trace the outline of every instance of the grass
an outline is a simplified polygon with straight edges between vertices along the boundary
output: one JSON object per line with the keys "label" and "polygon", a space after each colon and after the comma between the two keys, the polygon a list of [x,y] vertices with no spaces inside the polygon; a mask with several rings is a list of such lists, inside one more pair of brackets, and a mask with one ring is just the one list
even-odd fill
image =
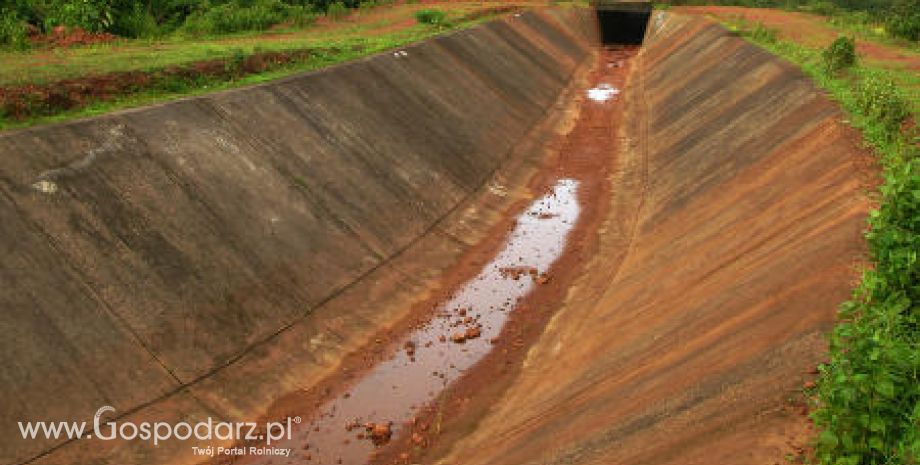
{"label": "grass", "polygon": [[55,111],[44,109],[33,116],[18,120],[0,115],[0,129],[9,129],[96,115],[117,110],[263,82],[297,73],[316,69],[407,45],[452,30],[466,28],[490,19],[490,15],[464,20],[466,14],[476,10],[478,4],[454,5],[448,12],[451,20],[449,25],[415,24],[413,13],[419,7],[407,6],[394,7],[381,14],[368,13],[366,20],[302,30],[274,31],[270,34],[248,33],[201,40],[174,38],[157,41],[138,40],[49,51],[9,52],[0,54],[0,86],[52,83],[65,79],[129,71],[153,72],[173,66],[180,66],[207,60],[224,59],[229,62],[257,53],[288,52],[315,48],[324,51],[307,59],[274,67],[265,72],[226,79],[214,77],[170,81],[165,85],[139,91],[130,95],[95,101],[76,109]]}
{"label": "grass", "polygon": [[920,458],[920,296],[920,132],[902,123],[919,120],[918,74],[870,62],[834,71],[826,65],[827,52],[758,32],[763,26],[735,22],[727,25],[754,43],[798,65],[844,109],[851,124],[862,132],[865,144],[878,155],[884,180],[878,191],[879,207],[871,212],[866,236],[873,265],[865,271],[850,300],[841,307],[837,324],[829,337],[829,362],[821,366],[817,387],[811,394],[815,408],[812,416],[821,432],[815,440],[815,460],[827,465],[910,464]]}
{"label": "grass", "polygon": [[[301,29],[291,28],[274,30],[270,32],[247,32],[208,38],[172,37],[156,40],[128,40],[73,48],[0,53],[0,85],[15,85],[29,83],[40,83],[81,76],[132,70],[147,70],[205,60],[230,57],[240,49],[250,54],[257,47],[265,51],[283,51],[327,46],[349,42],[357,42],[377,35],[403,20],[410,19],[415,8],[402,6],[375,19]],[[411,33],[425,33],[428,29],[423,24],[406,28]],[[452,14],[459,16],[471,7],[467,6],[453,9]]]}

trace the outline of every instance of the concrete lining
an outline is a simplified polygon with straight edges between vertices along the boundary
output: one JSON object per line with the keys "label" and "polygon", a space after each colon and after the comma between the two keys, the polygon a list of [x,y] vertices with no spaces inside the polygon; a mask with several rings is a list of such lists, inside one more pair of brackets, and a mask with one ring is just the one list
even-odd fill
{"label": "concrete lining", "polygon": [[[134,442],[20,440],[15,420],[89,420],[96,408],[108,404],[133,421],[252,420],[282,395],[315,385],[334,370],[339,360],[430,295],[445,269],[474,244],[523,193],[554,134],[563,93],[601,38],[592,10],[570,9],[523,13],[386,54],[259,86],[81,121],[0,134],[0,280],[0,328],[8,337],[0,342],[1,372],[0,436],[0,464],[190,464],[192,442],[172,442],[153,448]],[[802,416],[785,408],[809,370],[820,361],[838,303],[847,298],[864,246],[866,160],[855,133],[838,122],[841,113],[799,70],[709,22],[654,11],[623,96],[622,147],[611,147],[610,209],[597,236],[596,252],[527,356],[519,375],[456,444],[445,444],[444,465],[772,463],[782,461],[785,443]]]}
{"label": "concrete lining", "polygon": [[839,122],[842,113],[799,70],[708,21],[655,12],[624,95],[626,121],[620,132],[624,143],[617,157],[610,214],[599,236],[599,251],[527,356],[521,372],[512,385],[438,463],[473,465],[568,464],[780,464],[793,449],[789,438],[807,437],[800,387],[825,354],[824,334],[831,328],[838,305],[848,298],[866,249],[862,236],[870,203],[866,193],[871,186],[871,157],[859,146],[859,134]]}
{"label": "concrete lining", "polygon": [[[405,56],[388,53],[267,84],[79,121],[0,134],[0,246],[3,250],[0,328],[8,336],[1,343],[0,463],[153,463],[192,461],[189,443],[153,448],[135,444],[88,447],[78,441],[20,440],[17,420],[89,421],[98,407],[111,405],[129,418],[174,421],[206,417],[252,419],[281,395],[323,377],[339,357],[410,308],[454,258],[499,218],[497,212],[521,195],[518,185],[499,198],[483,187],[500,171],[508,178],[531,168],[520,160],[541,156],[541,146],[523,142],[551,108],[573,73],[589,54],[589,33],[579,32],[589,13],[576,9],[549,13],[530,12],[404,48]],[[459,239],[443,232],[460,228],[467,234]]]}

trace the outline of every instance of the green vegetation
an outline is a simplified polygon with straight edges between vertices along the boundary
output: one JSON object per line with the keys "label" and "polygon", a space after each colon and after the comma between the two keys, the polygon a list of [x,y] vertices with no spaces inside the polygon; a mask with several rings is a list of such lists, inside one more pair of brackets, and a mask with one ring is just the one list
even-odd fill
{"label": "green vegetation", "polygon": [[829,17],[835,24],[864,29],[876,35],[889,35],[896,38],[914,42],[920,41],[920,0],[662,0],[671,5],[717,5],[780,8],[792,10],[802,10]]}
{"label": "green vegetation", "polygon": [[394,29],[389,26],[413,15],[414,7],[400,7],[368,21],[349,22],[333,28],[282,31],[268,35],[247,32],[228,37],[194,40],[182,37],[172,37],[156,40],[133,40],[53,50],[53,61],[48,64],[48,54],[0,52],[0,87],[4,88],[0,100],[0,130],[99,114],[114,110],[261,82],[295,73],[314,69],[399,47],[442,33],[445,27],[454,29],[465,28],[486,21],[500,13],[489,10],[484,14],[475,14],[476,8],[458,7],[450,10],[450,21],[445,21],[437,29],[425,24],[414,24]]}
{"label": "green vegetation", "polygon": [[333,19],[340,19],[347,16],[349,10],[344,3],[340,2],[335,2],[328,5],[326,12],[329,17]]}
{"label": "green vegetation", "polygon": [[918,111],[916,73],[912,81],[906,80],[903,71],[891,70],[865,64],[838,66],[849,61],[850,46],[837,42],[825,51],[807,48],[792,42],[760,39],[762,35],[746,24],[733,24],[747,38],[774,53],[796,63],[835,99],[848,114],[851,123],[862,131],[865,141],[878,153],[884,176],[878,209],[871,212],[867,236],[872,262],[872,268],[865,271],[850,301],[842,306],[838,323],[830,337],[830,361],[820,367],[820,377],[814,392],[815,411],[812,416],[822,431],[816,441],[816,460],[826,465],[915,464],[920,460],[920,259],[920,152],[918,132],[912,122],[917,121]]}
{"label": "green vegetation", "polygon": [[416,11],[415,17],[418,22],[423,24],[442,25],[446,22],[446,15],[443,11],[430,9],[424,9]]}
{"label": "green vegetation", "polygon": [[830,46],[822,52],[822,56],[826,70],[830,73],[835,73],[851,67],[856,64],[856,52],[855,39],[850,37],[840,36],[832,42]]}
{"label": "green vegetation", "polygon": [[57,27],[77,28],[96,33],[108,33],[127,38],[156,38],[174,34],[199,36],[224,34],[245,31],[260,31],[279,24],[308,25],[319,15],[326,14],[334,20],[348,15],[351,10],[369,4],[391,3],[387,0],[348,0],[332,2],[328,0],[72,0],[0,0],[0,48],[24,48],[29,31],[50,33]]}

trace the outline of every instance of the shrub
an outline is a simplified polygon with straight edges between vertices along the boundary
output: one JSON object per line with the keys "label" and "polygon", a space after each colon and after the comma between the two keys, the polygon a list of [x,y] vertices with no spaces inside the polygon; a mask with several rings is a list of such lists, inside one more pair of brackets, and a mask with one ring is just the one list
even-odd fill
{"label": "shrub", "polygon": [[338,20],[345,17],[349,14],[349,10],[345,4],[341,2],[334,2],[329,5],[326,11],[326,15],[331,19]]}
{"label": "shrub", "polygon": [[857,84],[856,95],[856,104],[861,112],[880,122],[893,137],[898,135],[902,122],[909,116],[910,112],[908,101],[897,86],[890,80],[868,75]]}
{"label": "shrub", "polygon": [[917,258],[920,240],[920,160],[912,159],[886,173],[886,183],[881,189],[884,200],[879,210],[872,212],[867,237],[876,269],[866,273],[851,302],[844,306],[840,315],[842,322],[835,328],[831,338],[831,361],[821,368],[823,378],[819,383],[820,407],[813,416],[823,431],[818,439],[816,455],[823,464],[910,464],[920,458],[920,437],[917,426],[920,415],[920,333],[920,262]]}
{"label": "shrub", "polygon": [[443,11],[430,9],[423,9],[415,12],[415,18],[420,24],[441,25],[446,22],[446,15]]}
{"label": "shrub", "polygon": [[26,36],[27,34],[26,24],[15,12],[7,11],[0,11],[0,47],[15,49],[22,49],[26,48],[28,44]]}
{"label": "shrub", "polygon": [[828,72],[837,72],[853,66],[856,61],[855,40],[850,37],[840,36],[831,43],[822,53],[822,57],[825,67]]}

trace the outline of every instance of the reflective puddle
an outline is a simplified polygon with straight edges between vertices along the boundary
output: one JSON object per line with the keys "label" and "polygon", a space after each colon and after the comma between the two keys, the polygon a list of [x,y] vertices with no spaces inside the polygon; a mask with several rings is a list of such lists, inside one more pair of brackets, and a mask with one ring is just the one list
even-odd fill
{"label": "reflective puddle", "polygon": [[612,99],[621,92],[620,90],[606,83],[601,83],[595,87],[587,90],[587,95],[589,99],[599,102],[604,102]]}
{"label": "reflective puddle", "polygon": [[[376,447],[394,436],[447,386],[492,350],[492,339],[498,337],[511,311],[535,287],[552,279],[546,273],[563,252],[569,233],[573,230],[581,209],[577,201],[578,180],[564,179],[557,182],[550,192],[535,201],[518,218],[515,226],[497,256],[448,300],[436,308],[430,321],[400,341],[398,352],[359,378],[345,393],[321,406],[317,417],[294,430],[292,439],[272,446],[292,449],[291,458],[274,458],[275,463],[307,463],[360,465],[366,463]],[[239,463],[267,463],[273,459],[249,457]]]}

